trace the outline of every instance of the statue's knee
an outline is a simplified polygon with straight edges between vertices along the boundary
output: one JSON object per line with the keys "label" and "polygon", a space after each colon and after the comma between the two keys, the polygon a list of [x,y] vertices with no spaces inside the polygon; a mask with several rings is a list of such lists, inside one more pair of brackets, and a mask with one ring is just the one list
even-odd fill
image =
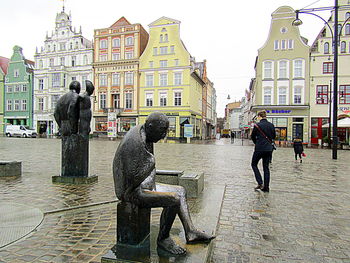
{"label": "statue's knee", "polygon": [[178,194],[180,198],[186,198],[186,189],[182,186],[177,186],[177,194]]}

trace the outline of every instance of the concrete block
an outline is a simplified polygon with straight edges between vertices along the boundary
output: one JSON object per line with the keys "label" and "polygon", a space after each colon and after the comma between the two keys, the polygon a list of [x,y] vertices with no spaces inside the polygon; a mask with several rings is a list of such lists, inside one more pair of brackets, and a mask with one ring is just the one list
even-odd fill
{"label": "concrete block", "polygon": [[156,170],[156,181],[157,183],[161,183],[175,185],[179,185],[179,178],[182,174],[183,176],[184,171],[170,170]]}
{"label": "concrete block", "polygon": [[21,176],[22,168],[22,164],[21,162],[13,161],[12,162],[6,161],[0,161],[0,177],[6,177],[17,176]]}
{"label": "concrete block", "polygon": [[201,173],[186,173],[182,175],[179,179],[179,185],[183,186],[186,190],[187,194],[187,197],[191,198],[196,197],[200,195],[204,188],[204,174],[203,172]]}

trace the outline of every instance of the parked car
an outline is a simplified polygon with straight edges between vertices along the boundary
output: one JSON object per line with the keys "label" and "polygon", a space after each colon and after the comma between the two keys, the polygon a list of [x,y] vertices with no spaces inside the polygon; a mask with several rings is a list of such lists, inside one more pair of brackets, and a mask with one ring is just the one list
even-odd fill
{"label": "parked car", "polygon": [[31,137],[35,138],[37,135],[36,131],[33,129],[28,129],[30,128],[23,125],[7,125],[6,127],[6,131],[5,133],[7,137],[17,136],[26,138],[27,137]]}

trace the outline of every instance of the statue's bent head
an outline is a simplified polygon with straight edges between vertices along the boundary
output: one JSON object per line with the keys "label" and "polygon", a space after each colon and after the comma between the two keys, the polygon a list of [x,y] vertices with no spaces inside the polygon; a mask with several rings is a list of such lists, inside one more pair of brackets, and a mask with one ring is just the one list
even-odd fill
{"label": "statue's bent head", "polygon": [[94,90],[94,86],[92,82],[88,80],[85,80],[86,86],[86,91],[89,95],[89,96],[93,94]]}
{"label": "statue's bent head", "polygon": [[161,139],[164,139],[167,133],[168,128],[169,126],[169,122],[167,116],[159,112],[154,112],[149,115],[145,123],[146,140],[149,142],[157,142]]}
{"label": "statue's bent head", "polygon": [[79,94],[81,89],[80,83],[79,82],[74,80],[74,81],[71,82],[69,86],[70,91],[71,90],[75,90],[77,94]]}

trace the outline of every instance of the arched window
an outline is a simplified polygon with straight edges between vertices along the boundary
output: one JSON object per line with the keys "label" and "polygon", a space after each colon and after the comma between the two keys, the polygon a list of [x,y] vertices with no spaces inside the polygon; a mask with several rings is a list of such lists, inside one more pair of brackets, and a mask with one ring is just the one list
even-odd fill
{"label": "arched window", "polygon": [[341,53],[345,53],[346,51],[346,43],[347,42],[343,41],[341,43]]}
{"label": "arched window", "polygon": [[167,42],[168,42],[168,34],[165,34],[165,38],[164,41]]}
{"label": "arched window", "polygon": [[161,34],[160,37],[160,42],[163,42],[163,34]]}
{"label": "arched window", "polygon": [[342,25],[340,24],[338,24],[338,35],[340,36],[341,35],[341,31],[340,30],[342,29]]}
{"label": "arched window", "polygon": [[350,35],[350,24],[346,24],[345,29],[345,33],[346,35]]}
{"label": "arched window", "polygon": [[347,12],[345,15],[345,20],[349,18],[350,16],[350,12]]}
{"label": "arched window", "polygon": [[324,47],[324,54],[329,54],[329,43],[327,42],[325,42]]}

